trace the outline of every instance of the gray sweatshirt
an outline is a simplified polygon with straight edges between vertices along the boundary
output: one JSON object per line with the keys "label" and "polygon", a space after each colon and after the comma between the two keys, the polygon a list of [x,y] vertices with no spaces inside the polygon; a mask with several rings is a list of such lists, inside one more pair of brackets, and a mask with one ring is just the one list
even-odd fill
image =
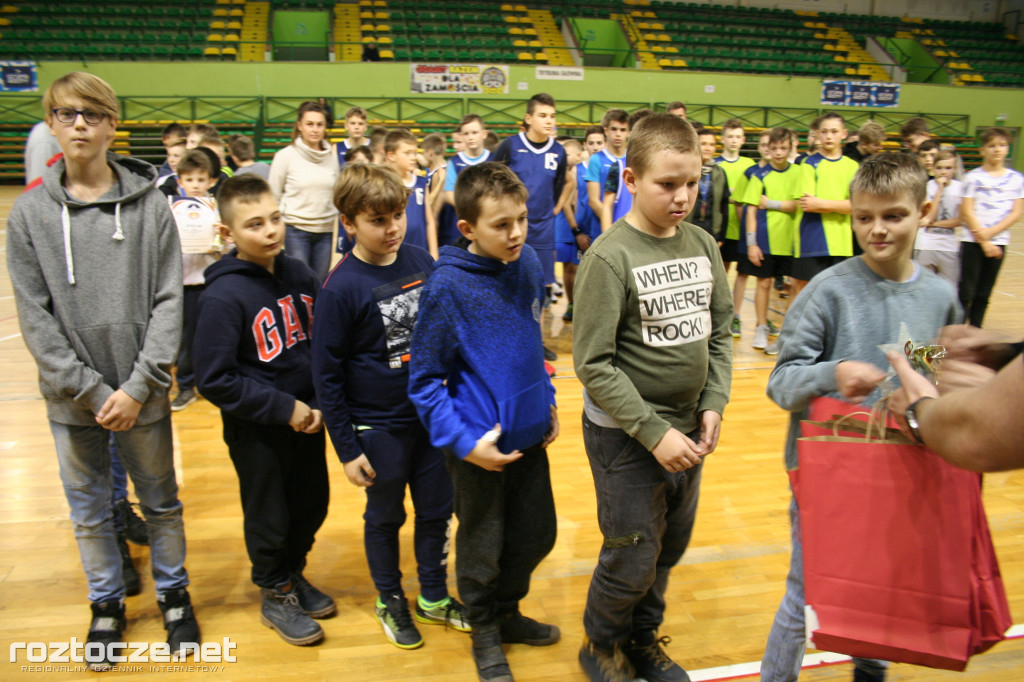
{"label": "gray sweatshirt", "polygon": [[[813,279],[796,299],[786,315],[780,338],[781,350],[767,385],[767,396],[792,415],[786,445],[786,465],[789,470],[797,466],[796,440],[799,436],[799,423],[812,399],[822,396],[838,398],[835,368],[843,360],[869,362],[884,370],[890,368],[884,352],[902,349],[909,336],[917,345],[932,342],[942,326],[955,323],[962,317],[955,294],[948,282],[922,267],[910,281],[896,282],[884,279],[870,270],[861,257],[854,257],[828,269]],[[877,388],[862,405],[869,409],[881,396]]]}
{"label": "gray sweatshirt", "polygon": [[179,347],[182,323],[182,268],[178,233],[166,199],[154,186],[157,170],[144,161],[108,153],[108,162],[117,176],[111,189],[98,200],[86,204],[69,197],[63,187],[64,159],[45,171],[42,184],[19,196],[10,213],[7,231],[7,258],[23,337],[38,366],[40,387],[51,421],[73,425],[95,425],[95,414],[118,387],[143,404],[137,423],[149,424],[169,413],[170,368]]}

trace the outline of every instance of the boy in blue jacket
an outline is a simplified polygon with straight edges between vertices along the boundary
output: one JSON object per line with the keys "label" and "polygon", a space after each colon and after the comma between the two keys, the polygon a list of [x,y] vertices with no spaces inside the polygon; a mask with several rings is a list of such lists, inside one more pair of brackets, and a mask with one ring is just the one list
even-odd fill
{"label": "boy in blue jacket", "polygon": [[[539,321],[542,308],[544,281],[538,257],[526,241],[527,226],[526,187],[503,163],[487,162],[462,170],[455,186],[455,200],[459,228],[466,240],[441,249],[438,264],[420,299],[420,311],[411,346],[409,394],[434,445],[444,449],[455,490],[455,512],[458,518],[456,576],[472,633],[474,658],[480,680],[505,682],[513,680],[501,644],[548,645],[560,639],[560,629],[522,616],[517,605],[527,595],[531,573],[555,544],[556,521],[546,448],[559,433],[553,387],[544,369]],[[509,357],[518,358],[515,370],[509,369]]]}
{"label": "boy in blue jacket", "polygon": [[262,592],[261,622],[291,644],[308,645],[323,639],[323,630],[313,619],[334,614],[335,602],[308,582],[303,575],[307,554],[326,515],[329,493],[321,413],[316,404],[312,378],[310,332],[318,278],[305,264],[282,253],[285,232],[280,210],[265,180],[250,173],[225,180],[219,196],[222,238],[237,248],[204,271],[207,287],[200,297],[193,350],[197,385],[204,396],[221,409],[225,442],[239,478],[246,546],[252,565],[252,579]]}

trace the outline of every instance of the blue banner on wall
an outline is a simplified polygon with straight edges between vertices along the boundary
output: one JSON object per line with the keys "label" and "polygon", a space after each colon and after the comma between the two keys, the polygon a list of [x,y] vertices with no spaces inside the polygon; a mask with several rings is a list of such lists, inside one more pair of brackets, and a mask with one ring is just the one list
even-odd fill
{"label": "blue banner on wall", "polygon": [[898,107],[899,101],[900,85],[896,83],[884,83],[864,81],[825,80],[822,89],[821,104],[832,106],[858,106],[880,108],[891,108]]}
{"label": "blue banner on wall", "polygon": [[0,61],[0,92],[22,92],[39,90],[35,63],[30,61]]}

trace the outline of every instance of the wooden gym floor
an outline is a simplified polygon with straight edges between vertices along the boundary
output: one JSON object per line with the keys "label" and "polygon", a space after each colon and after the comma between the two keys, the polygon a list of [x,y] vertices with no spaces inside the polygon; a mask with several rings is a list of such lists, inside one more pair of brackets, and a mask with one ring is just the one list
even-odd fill
{"label": "wooden gym floor", "polygon": [[[375,594],[364,559],[361,530],[363,494],[349,483],[332,451],[327,452],[333,496],[329,515],[310,557],[307,577],[338,600],[338,616],[322,622],[327,637],[318,647],[291,647],[259,622],[259,594],[249,580],[236,478],[223,443],[217,409],[202,400],[174,416],[176,456],[185,514],[192,598],[206,643],[232,639],[238,661],[224,664],[214,679],[475,680],[468,634],[422,625],[425,647],[402,652],[385,641],[371,609]],[[667,651],[698,679],[718,679],[754,673],[761,656],[772,618],[781,597],[789,559],[788,488],[781,456],[787,415],[767,400],[763,391],[774,360],[752,349],[753,283],[743,307],[744,336],[736,342],[734,382],[719,447],[707,462],[697,523],[691,547],[670,580],[664,633],[673,639]],[[33,364],[20,336],[4,257],[0,264],[0,547],[0,651],[9,651],[12,641],[58,642],[85,638],[89,617],[85,587]],[[507,654],[517,680],[584,680],[576,659],[582,636],[581,613],[600,542],[592,481],[580,434],[580,388],[571,364],[571,324],[562,323],[563,298],[545,321],[549,345],[559,353],[556,377],[562,432],[549,451],[559,522],[558,545],[537,570],[523,612],[562,627],[562,642],[546,648],[511,646]],[[987,511],[1016,623],[1024,623],[1024,472],[985,476]],[[1024,641],[1011,640],[972,660],[964,675],[902,665],[893,665],[890,680],[941,681],[958,679],[991,682],[1024,679]],[[1019,224],[988,313],[988,326],[1024,337],[1024,227]],[[162,642],[164,634],[153,595],[147,548],[131,547],[143,580],[143,594],[128,598],[128,640]],[[29,672],[23,650],[16,661],[0,663],[1,679],[76,679],[91,673]],[[118,679],[197,679],[203,672],[152,670],[148,663],[139,670],[106,673]],[[402,534],[404,585],[410,598],[417,594],[410,529]],[[804,680],[850,679],[849,663],[806,670]],[[6,234],[6,218],[19,187],[0,187],[0,230]],[[786,301],[772,298],[773,310],[785,309]]]}

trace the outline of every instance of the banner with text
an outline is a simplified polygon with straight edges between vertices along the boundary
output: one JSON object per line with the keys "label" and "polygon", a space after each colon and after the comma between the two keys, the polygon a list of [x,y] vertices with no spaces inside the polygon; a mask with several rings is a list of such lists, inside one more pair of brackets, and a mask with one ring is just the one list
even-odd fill
{"label": "banner with text", "polygon": [[888,83],[857,81],[833,80],[825,80],[822,86],[821,104],[832,106],[853,106],[883,108],[894,108],[899,106],[900,83]]}
{"label": "banner with text", "polygon": [[25,92],[38,90],[36,63],[28,61],[0,61],[0,92]]}
{"label": "banner with text", "polygon": [[416,94],[442,93],[447,94],[509,94],[509,71],[506,65],[460,64],[418,64],[414,63],[410,65],[411,71],[411,93]]}

